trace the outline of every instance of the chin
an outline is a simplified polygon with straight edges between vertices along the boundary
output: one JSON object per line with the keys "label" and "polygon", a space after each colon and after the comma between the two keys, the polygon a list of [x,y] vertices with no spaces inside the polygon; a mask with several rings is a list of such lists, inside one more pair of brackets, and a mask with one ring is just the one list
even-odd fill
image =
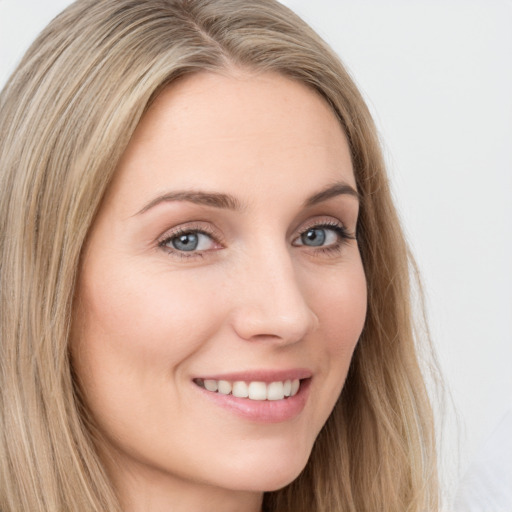
{"label": "chin", "polygon": [[[241,491],[260,492],[268,492],[278,490],[288,485],[298,477],[305,467],[309,459],[311,450],[300,450],[295,447],[295,450],[285,454],[280,453],[276,450],[272,451],[260,451],[259,456],[251,460],[246,457],[240,457],[234,465],[231,460],[229,473],[231,474],[229,486]],[[265,456],[261,456],[264,452]]]}
{"label": "chin", "polygon": [[[253,472],[242,475],[239,474],[234,477],[234,481],[230,482],[227,486],[237,491],[256,492],[269,492],[276,491],[285,487],[294,481],[300,475],[306,464],[303,465],[299,468],[295,467],[291,468],[273,468],[270,460],[265,470],[257,473]],[[233,485],[235,480],[235,485]]]}

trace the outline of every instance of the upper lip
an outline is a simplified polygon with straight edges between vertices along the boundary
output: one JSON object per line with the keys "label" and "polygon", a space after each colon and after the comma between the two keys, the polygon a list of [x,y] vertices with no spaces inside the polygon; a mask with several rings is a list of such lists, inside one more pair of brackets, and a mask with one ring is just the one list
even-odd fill
{"label": "upper lip", "polygon": [[243,371],[218,374],[203,375],[195,377],[205,380],[223,380],[231,382],[239,381],[252,382],[256,381],[268,383],[273,382],[290,380],[311,378],[313,374],[311,370],[304,368],[296,368],[292,369],[281,369],[277,370],[273,369],[259,369]]}

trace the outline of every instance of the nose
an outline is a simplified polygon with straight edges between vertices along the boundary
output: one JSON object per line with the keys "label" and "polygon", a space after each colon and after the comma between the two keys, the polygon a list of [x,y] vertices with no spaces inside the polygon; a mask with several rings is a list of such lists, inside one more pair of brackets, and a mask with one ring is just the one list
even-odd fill
{"label": "nose", "polygon": [[288,251],[284,250],[279,254],[259,254],[248,259],[247,263],[240,272],[237,288],[235,295],[238,297],[233,308],[231,318],[233,328],[241,339],[254,341],[270,341],[275,343],[286,344],[294,343],[302,339],[317,328],[319,321],[317,316],[308,302],[308,294],[298,278]]}

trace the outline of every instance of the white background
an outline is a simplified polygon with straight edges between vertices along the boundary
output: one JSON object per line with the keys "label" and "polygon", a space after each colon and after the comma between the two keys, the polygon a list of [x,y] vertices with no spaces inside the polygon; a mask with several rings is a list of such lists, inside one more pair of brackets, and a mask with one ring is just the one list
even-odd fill
{"label": "white background", "polygon": [[[512,404],[512,0],[284,0],[285,4],[293,8],[329,42],[342,58],[366,97],[381,133],[394,191],[408,237],[422,272],[432,333],[447,383],[460,419],[460,428],[456,432],[452,414],[448,414],[444,457],[450,465],[459,443],[461,474]],[[29,43],[50,19],[70,2],[66,0],[0,0],[0,87]]]}

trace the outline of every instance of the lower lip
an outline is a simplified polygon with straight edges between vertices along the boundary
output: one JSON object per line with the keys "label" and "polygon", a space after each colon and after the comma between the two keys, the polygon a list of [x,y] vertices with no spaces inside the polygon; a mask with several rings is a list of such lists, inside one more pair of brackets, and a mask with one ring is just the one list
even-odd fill
{"label": "lower lip", "polygon": [[301,380],[300,387],[296,395],[280,400],[253,400],[246,398],[239,398],[232,395],[226,395],[216,392],[211,392],[195,384],[194,385],[202,394],[206,398],[210,400],[217,405],[226,409],[243,418],[253,422],[264,423],[277,423],[287,421],[292,419],[299,415],[304,408],[309,394],[311,378]]}

